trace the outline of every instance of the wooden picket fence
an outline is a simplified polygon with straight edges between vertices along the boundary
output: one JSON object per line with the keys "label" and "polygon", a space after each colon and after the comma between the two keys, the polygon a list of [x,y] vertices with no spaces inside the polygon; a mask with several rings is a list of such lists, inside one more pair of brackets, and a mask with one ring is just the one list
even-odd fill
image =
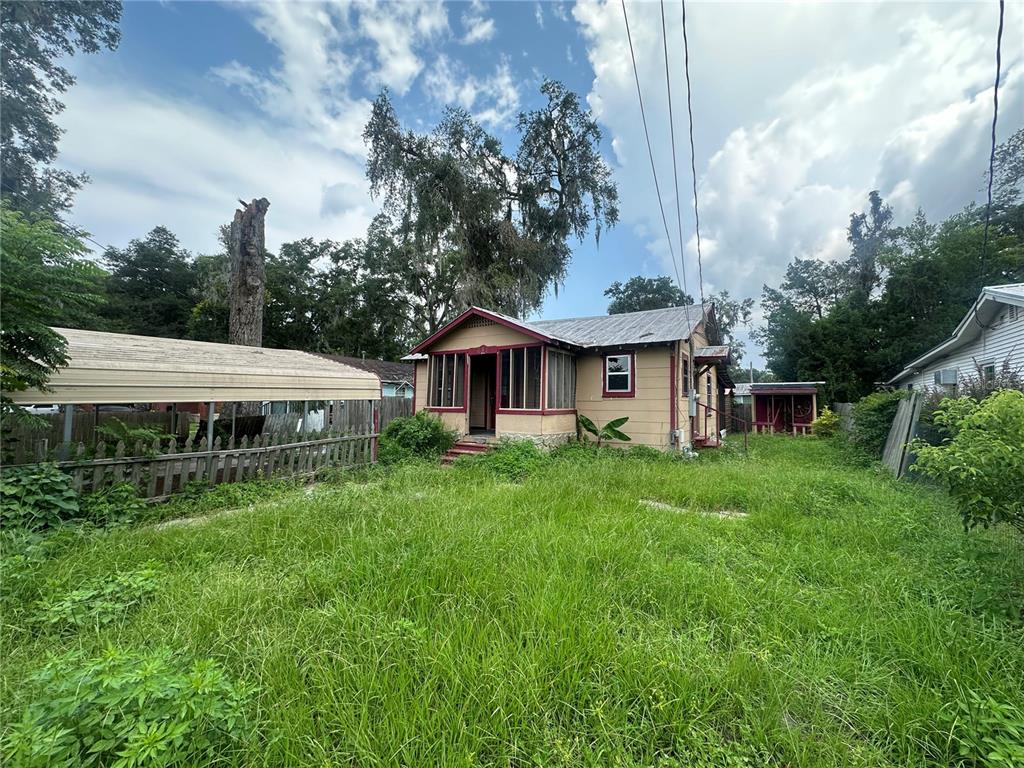
{"label": "wooden picket fence", "polygon": [[166,443],[156,439],[151,445],[138,443],[130,447],[119,441],[113,448],[113,457],[107,458],[107,445],[100,441],[93,450],[80,443],[57,466],[71,476],[73,488],[79,493],[92,493],[123,483],[132,483],[145,499],[162,500],[194,483],[217,484],[280,476],[307,476],[324,467],[358,467],[375,462],[377,434],[370,426],[349,434],[314,437],[296,442],[294,434],[256,436],[252,441],[245,437],[235,445],[230,439],[225,447],[217,437],[211,449],[205,437],[196,441],[184,441],[180,446],[175,438]]}

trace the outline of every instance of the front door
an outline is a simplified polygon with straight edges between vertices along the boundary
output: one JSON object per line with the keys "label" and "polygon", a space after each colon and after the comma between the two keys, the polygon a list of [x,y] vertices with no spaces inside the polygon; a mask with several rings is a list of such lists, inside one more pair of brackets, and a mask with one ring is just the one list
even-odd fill
{"label": "front door", "polygon": [[482,354],[470,356],[469,426],[471,431],[482,431],[493,432],[495,428],[496,406],[496,390],[497,380],[496,376],[497,358],[496,354]]}

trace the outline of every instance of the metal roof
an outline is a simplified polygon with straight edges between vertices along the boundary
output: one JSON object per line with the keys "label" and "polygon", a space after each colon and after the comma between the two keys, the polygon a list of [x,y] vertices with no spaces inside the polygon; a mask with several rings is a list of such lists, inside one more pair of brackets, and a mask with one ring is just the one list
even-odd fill
{"label": "metal roof", "polygon": [[553,338],[583,347],[608,347],[669,342],[688,338],[704,318],[704,313],[711,310],[711,304],[676,307],[619,314],[554,320],[531,321],[527,325],[532,329]]}
{"label": "metal roof", "polygon": [[817,386],[827,383],[824,381],[800,381],[796,382],[756,382],[749,385],[752,394],[778,394],[809,393],[817,390]]}
{"label": "metal roof", "polygon": [[24,404],[180,403],[215,401],[354,400],[376,400],[380,398],[380,380],[376,375],[305,352],[114,333],[55,328],[68,342],[69,364],[50,377],[49,391],[9,392],[13,401]]}
{"label": "metal roof", "polygon": [[376,374],[382,382],[391,383],[411,383],[414,375],[414,366],[410,363],[385,361],[376,359],[337,355],[324,353],[315,353],[320,357]]}
{"label": "metal roof", "polygon": [[712,346],[696,347],[694,351],[695,358],[715,358],[728,357],[730,353],[730,349],[728,345],[716,345]]}
{"label": "metal roof", "polygon": [[1006,304],[1024,307],[1024,283],[984,286],[978,298],[947,340],[929,350],[906,365],[902,371],[890,379],[887,384],[895,384],[906,377],[916,374],[921,368],[934,360],[945,356],[974,340],[985,326],[989,325],[999,312],[999,304]]}

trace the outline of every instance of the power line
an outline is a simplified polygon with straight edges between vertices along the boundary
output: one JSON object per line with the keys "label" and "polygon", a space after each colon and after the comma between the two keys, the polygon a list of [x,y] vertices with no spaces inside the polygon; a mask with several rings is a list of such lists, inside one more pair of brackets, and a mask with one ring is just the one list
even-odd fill
{"label": "power line", "polygon": [[634,51],[625,0],[621,0],[621,3],[631,58],[642,121],[650,163],[662,221],[678,286],[686,294],[685,283],[685,264],[683,268],[683,279],[680,281],[680,272],[677,264],[665,213],[649,132]]}
{"label": "power line", "polygon": [[695,151],[692,104],[692,93],[689,69],[688,40],[687,33],[685,0],[681,0],[682,12],[682,26],[684,49],[684,66],[687,96],[687,107],[689,122],[689,136],[691,159],[691,168],[693,183],[693,199],[695,219],[696,244],[697,250],[699,284],[702,308],[703,312],[704,298],[701,244],[697,190],[697,180],[695,164]]}
{"label": "power line", "polygon": [[991,144],[987,191],[987,200],[981,264],[983,281],[986,269],[987,252],[991,215],[994,168],[996,145],[996,134],[998,114],[998,90],[1000,81],[1001,59],[1001,41],[1004,23],[1004,0],[999,0],[999,19],[996,46],[996,69],[993,93],[993,114],[991,130]]}
{"label": "power line", "polygon": [[[683,263],[684,292],[688,293],[685,287],[685,263],[683,259],[684,250],[682,228],[675,141],[674,130],[674,117],[673,112],[671,82],[667,44],[667,34],[665,18],[664,0],[661,0],[660,7],[661,12],[662,34],[668,104],[671,145],[671,153],[674,184],[678,234],[680,249],[680,259]],[[701,310],[703,314],[703,297]]]}

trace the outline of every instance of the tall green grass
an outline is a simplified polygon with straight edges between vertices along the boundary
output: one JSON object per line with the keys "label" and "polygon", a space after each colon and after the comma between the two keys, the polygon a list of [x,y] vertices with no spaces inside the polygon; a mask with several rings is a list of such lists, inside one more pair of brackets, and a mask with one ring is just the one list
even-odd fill
{"label": "tall green grass", "polygon": [[[753,440],[750,454],[689,463],[576,450],[550,459],[519,482],[474,463],[447,469],[418,463],[349,483],[322,484],[191,525],[126,529],[68,537],[16,580],[4,603],[1,717],[6,725],[38,694],[24,682],[53,651],[169,647],[219,660],[233,676],[259,687],[250,710],[259,737],[247,747],[223,755],[225,764],[325,766],[926,766],[985,759],[962,712],[977,696],[1024,710],[1023,549],[1018,538],[996,530],[965,534],[944,496],[920,486],[897,483],[870,469],[847,467],[827,441],[764,437]],[[158,590],[118,623],[69,635],[37,631],[30,618],[35,599],[111,574],[157,564],[161,574]],[[722,519],[690,512],[720,510],[747,512],[745,519]],[[682,511],[649,508],[640,499],[660,501]],[[1013,738],[998,722],[992,739]]]}

